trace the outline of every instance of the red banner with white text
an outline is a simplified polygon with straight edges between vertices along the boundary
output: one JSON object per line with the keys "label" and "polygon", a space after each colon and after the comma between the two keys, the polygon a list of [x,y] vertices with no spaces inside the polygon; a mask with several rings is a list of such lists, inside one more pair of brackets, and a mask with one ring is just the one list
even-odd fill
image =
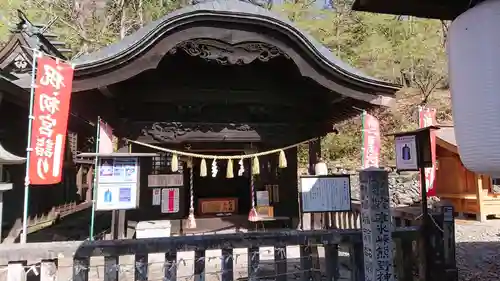
{"label": "red banner with white text", "polygon": [[377,118],[369,114],[364,113],[363,118],[363,141],[364,139],[363,148],[363,168],[374,167],[379,167],[381,142],[380,137],[380,127],[379,122]]}
{"label": "red banner with white text", "polygon": [[59,183],[61,181],[63,161],[66,142],[67,127],[70,104],[70,100],[72,89],[73,72],[73,67],[69,64],[47,57],[41,56],[37,61],[37,68],[33,107],[33,117],[30,144],[31,149],[30,153],[29,174],[30,184],[37,185],[47,185]]}
{"label": "red banner with white text", "polygon": [[[435,130],[431,130],[430,135],[431,150],[432,156],[432,160],[433,166],[430,168],[425,168],[425,176],[427,191],[427,197],[436,196],[434,185],[436,170],[436,139]],[[419,127],[422,128],[437,125],[436,118],[436,110],[434,109],[419,107]]]}

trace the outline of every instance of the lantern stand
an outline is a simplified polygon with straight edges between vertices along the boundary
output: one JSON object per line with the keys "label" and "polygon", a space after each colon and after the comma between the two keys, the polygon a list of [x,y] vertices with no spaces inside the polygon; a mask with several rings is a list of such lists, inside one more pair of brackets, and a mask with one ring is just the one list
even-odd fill
{"label": "lantern stand", "polygon": [[422,224],[420,229],[422,245],[421,252],[424,258],[425,274],[425,280],[434,280],[430,273],[433,266],[431,264],[434,260],[430,250],[431,245],[429,237],[434,236],[431,235],[433,231],[431,227],[432,223],[432,219],[429,214],[427,196],[427,187],[425,173],[425,168],[433,167],[432,159],[432,155],[430,137],[431,130],[436,130],[440,128],[436,126],[429,126],[417,130],[390,134],[387,136],[394,136],[396,157],[396,169],[398,172],[403,171],[420,171],[421,191]]}

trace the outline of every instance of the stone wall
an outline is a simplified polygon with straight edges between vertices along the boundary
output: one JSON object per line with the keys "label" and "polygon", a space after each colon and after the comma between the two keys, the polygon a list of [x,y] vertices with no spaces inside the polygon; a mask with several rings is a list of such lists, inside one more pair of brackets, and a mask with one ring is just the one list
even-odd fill
{"label": "stone wall", "polygon": [[[418,173],[410,173],[408,172],[399,174],[392,171],[389,175],[389,190],[391,201],[391,206],[410,205],[416,202],[420,201],[420,193],[419,188]],[[350,173],[351,183],[351,198],[359,200],[360,196],[359,175]]]}
{"label": "stone wall", "polygon": [[[391,206],[411,205],[421,201],[420,194],[419,173],[415,172],[403,172],[399,173],[393,172],[389,172],[389,189],[391,200]],[[349,174],[351,179],[351,199],[360,200],[360,195],[359,176],[357,172],[353,171],[348,171],[336,168],[338,169],[330,169],[330,173],[337,174]],[[299,169],[299,178],[301,174],[307,174],[307,169]],[[432,205],[434,201],[438,201],[435,197],[428,202]]]}

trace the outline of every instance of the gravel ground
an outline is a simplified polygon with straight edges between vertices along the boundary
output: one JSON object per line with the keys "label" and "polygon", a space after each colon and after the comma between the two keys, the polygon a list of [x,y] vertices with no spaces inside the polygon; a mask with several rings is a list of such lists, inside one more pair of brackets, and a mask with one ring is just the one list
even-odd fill
{"label": "gravel ground", "polygon": [[456,252],[457,264],[459,271],[459,281],[496,281],[500,280],[500,220],[491,220],[481,223],[474,221],[467,221],[457,220],[456,227]]}

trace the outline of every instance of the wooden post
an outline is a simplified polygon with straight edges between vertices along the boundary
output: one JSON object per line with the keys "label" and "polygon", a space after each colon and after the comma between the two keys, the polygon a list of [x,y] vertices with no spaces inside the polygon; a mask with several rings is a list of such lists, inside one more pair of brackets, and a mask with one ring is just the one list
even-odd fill
{"label": "wooden post", "polygon": [[92,202],[93,198],[93,189],[95,188],[93,179],[94,175],[94,169],[93,165],[91,165],[88,170],[86,176],[85,174],[87,186],[86,194],[85,198],[86,198],[85,202]]}
{"label": "wooden post", "polygon": [[[318,161],[321,154],[321,143],[319,139],[314,141],[310,141],[308,144],[308,160],[309,164],[308,171],[310,175],[315,175],[315,165]],[[319,223],[321,214],[316,214],[306,213],[301,215],[302,219],[302,230],[309,230],[316,229],[318,225],[321,229],[321,225]]]}
{"label": "wooden post", "polygon": [[2,230],[3,220],[3,191],[0,191],[0,242],[1,242],[3,237],[2,236],[3,228]]}
{"label": "wooden post", "polygon": [[310,176],[315,174],[315,165],[318,161],[321,153],[321,143],[319,139],[318,140],[310,141],[308,144],[309,167],[308,168]]}
{"label": "wooden post", "polygon": [[[319,273],[320,265],[318,247],[314,246],[309,247],[307,246],[301,245],[300,249],[301,255],[301,268],[309,269],[315,268],[314,274],[308,273],[303,273],[303,280],[309,280],[313,277],[313,280],[317,280],[321,279],[321,274]],[[318,162],[321,154],[321,142],[319,138],[314,141],[310,141],[308,145],[309,163],[308,171],[310,175],[315,175],[315,166]],[[302,215],[303,225],[303,230],[313,230],[322,227],[321,222],[321,213],[307,213]]]}
{"label": "wooden post", "polygon": [[126,214],[126,210],[119,210],[118,213],[118,239],[126,239],[127,237],[127,227]]}
{"label": "wooden post", "polygon": [[443,281],[454,280],[458,280],[458,270],[456,266],[456,252],[455,231],[454,210],[452,205],[448,205],[441,208],[443,215],[443,224],[444,258],[445,268]]}
{"label": "wooden post", "polygon": [[476,194],[477,200],[478,212],[476,215],[476,220],[483,222],[487,220],[486,215],[484,208],[483,186],[482,176],[483,175],[477,175],[477,185]]}
{"label": "wooden post", "polygon": [[111,240],[122,239],[126,239],[127,237],[126,219],[126,215],[125,210],[113,210],[112,213],[111,235]]}
{"label": "wooden post", "polygon": [[393,256],[392,226],[390,216],[389,190],[388,181],[388,172],[382,169],[376,168],[368,168],[360,172],[359,176],[360,180],[361,202],[361,219],[363,243],[364,263],[365,270],[364,281],[372,281],[381,280],[394,281]]}

